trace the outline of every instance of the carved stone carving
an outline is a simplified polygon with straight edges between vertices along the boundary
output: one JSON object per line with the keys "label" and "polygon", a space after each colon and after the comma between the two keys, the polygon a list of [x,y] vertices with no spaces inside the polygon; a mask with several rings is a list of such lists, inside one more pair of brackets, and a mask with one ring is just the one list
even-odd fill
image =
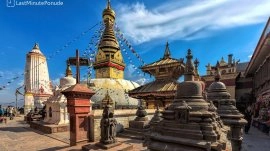
{"label": "carved stone carving", "polygon": [[100,124],[101,132],[101,136],[100,143],[107,144],[111,144],[116,142],[116,128],[117,122],[115,118],[113,116],[114,112],[113,114],[112,107],[110,105],[106,105],[104,108],[102,118]]}
{"label": "carved stone carving", "polygon": [[192,109],[184,100],[182,103],[182,106],[176,107],[175,110],[175,120],[179,121],[179,123],[188,123],[189,119],[189,113],[190,109]]}

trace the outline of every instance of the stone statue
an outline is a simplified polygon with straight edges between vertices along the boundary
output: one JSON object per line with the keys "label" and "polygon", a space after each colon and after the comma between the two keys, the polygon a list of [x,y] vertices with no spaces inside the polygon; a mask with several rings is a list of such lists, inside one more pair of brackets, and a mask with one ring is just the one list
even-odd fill
{"label": "stone statue", "polygon": [[117,122],[115,118],[113,116],[112,105],[111,107],[108,103],[104,108],[102,118],[100,124],[101,132],[101,136],[100,143],[105,144],[111,144],[116,142],[116,138],[115,140],[116,134],[116,128]]}
{"label": "stone statue", "polygon": [[116,142],[116,138],[115,140],[116,136],[116,128],[117,122],[115,118],[113,117],[113,113],[111,113],[109,114],[110,130],[109,128],[110,137],[109,135],[111,142],[112,140],[112,143]]}

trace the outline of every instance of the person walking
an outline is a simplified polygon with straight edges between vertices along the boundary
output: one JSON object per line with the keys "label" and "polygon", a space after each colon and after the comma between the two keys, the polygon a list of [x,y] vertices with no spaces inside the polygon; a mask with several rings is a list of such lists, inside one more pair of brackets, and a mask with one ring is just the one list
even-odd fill
{"label": "person walking", "polygon": [[10,106],[9,113],[10,120],[13,120],[13,112],[14,108]]}
{"label": "person walking", "polygon": [[6,117],[10,117],[10,107],[9,105],[6,109]]}
{"label": "person walking", "polygon": [[5,117],[3,116],[5,115],[4,110],[0,104],[0,123],[4,122],[6,125],[6,121],[7,122]]}
{"label": "person walking", "polygon": [[250,129],[252,118],[252,109],[250,103],[247,108],[246,107],[244,115],[246,120],[247,120],[247,125],[246,123],[244,130],[246,135],[247,134],[248,134],[249,129]]}
{"label": "person walking", "polygon": [[0,117],[4,115],[4,109],[3,111],[1,104],[0,106]]}

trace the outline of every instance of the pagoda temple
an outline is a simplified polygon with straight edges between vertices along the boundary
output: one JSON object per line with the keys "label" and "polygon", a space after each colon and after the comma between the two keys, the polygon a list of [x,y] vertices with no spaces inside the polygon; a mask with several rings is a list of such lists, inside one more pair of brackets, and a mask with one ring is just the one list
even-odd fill
{"label": "pagoda temple", "polygon": [[179,77],[183,74],[185,65],[184,64],[182,59],[175,59],[171,57],[171,53],[170,51],[168,42],[167,42],[163,58],[155,62],[146,65],[142,67],[141,66],[142,71],[151,75],[155,77],[154,81],[146,84],[130,91],[129,92],[129,96],[139,99],[141,99],[145,100],[146,106],[149,109],[153,109],[157,105],[160,107],[165,107],[169,105],[172,101],[175,95],[178,83],[177,81]]}

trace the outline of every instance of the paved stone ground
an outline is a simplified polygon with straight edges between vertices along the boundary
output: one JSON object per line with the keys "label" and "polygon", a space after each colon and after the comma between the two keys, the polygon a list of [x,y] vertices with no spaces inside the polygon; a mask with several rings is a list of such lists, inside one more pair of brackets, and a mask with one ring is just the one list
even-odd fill
{"label": "paved stone ground", "polygon": [[[0,151],[56,151],[54,150],[63,151],[77,151],[81,150],[81,146],[71,147],[69,145],[69,133],[67,132],[58,133],[50,134],[45,134],[29,127],[30,126],[23,121],[23,117],[21,116],[22,117],[17,117],[13,120],[9,120],[8,119],[7,124],[1,123],[0,126]],[[119,141],[131,144],[133,145],[133,150],[136,151],[142,150],[146,150],[146,148],[142,146],[142,141],[140,140],[135,140],[124,138],[118,138]]]}
{"label": "paved stone ground", "polygon": [[242,149],[241,151],[270,151],[270,136],[264,133],[263,133],[256,128],[255,127],[251,127],[249,132],[248,134],[244,134],[244,138],[243,142]]}
{"label": "paved stone ground", "polygon": [[[71,147],[69,145],[69,133],[67,132],[58,133],[50,134],[45,134],[35,130],[31,129],[28,124],[23,121],[23,117],[17,117],[13,120],[8,120],[6,124],[0,123],[0,151],[22,151],[20,150],[27,151],[53,151],[57,150],[62,151],[76,151],[81,150],[81,146]],[[252,127],[249,133],[244,135],[244,139],[242,147],[242,151],[270,151],[270,136],[267,135],[257,130],[256,128]],[[123,138],[118,138],[119,141],[132,144],[134,146],[133,151],[144,151],[147,149],[142,146],[142,141],[138,140]]]}

